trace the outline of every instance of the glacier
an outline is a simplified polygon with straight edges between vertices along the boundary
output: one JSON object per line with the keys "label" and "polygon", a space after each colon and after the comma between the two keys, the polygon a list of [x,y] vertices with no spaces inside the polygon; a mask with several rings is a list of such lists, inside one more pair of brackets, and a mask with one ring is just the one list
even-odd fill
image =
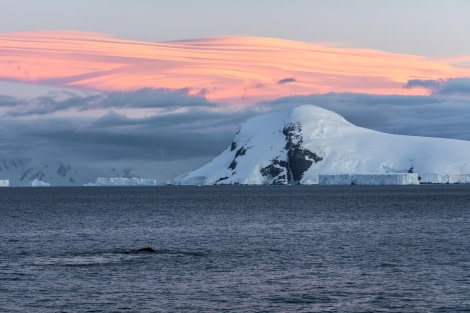
{"label": "glacier", "polygon": [[108,178],[101,177],[97,178],[96,183],[90,183],[83,185],[86,186],[153,186],[157,185],[157,183],[155,179],[143,178],[123,178],[125,177],[109,178]]}
{"label": "glacier", "polygon": [[0,180],[0,187],[9,187],[9,180]]}
{"label": "glacier", "polygon": [[260,115],[249,119],[241,125],[232,143],[223,152],[208,163],[193,171],[179,176],[168,182],[169,184],[184,185],[241,184],[319,184],[319,175],[350,175],[332,177],[328,179],[350,181],[353,176],[357,183],[387,183],[394,180],[398,183],[416,183],[416,175],[404,175],[386,176],[390,174],[416,174],[420,183],[470,183],[470,142],[461,140],[388,134],[356,126],[334,112],[312,105],[303,105],[291,109]]}
{"label": "glacier", "polygon": [[319,185],[419,185],[420,176],[416,173],[388,173],[384,174],[319,174]]}

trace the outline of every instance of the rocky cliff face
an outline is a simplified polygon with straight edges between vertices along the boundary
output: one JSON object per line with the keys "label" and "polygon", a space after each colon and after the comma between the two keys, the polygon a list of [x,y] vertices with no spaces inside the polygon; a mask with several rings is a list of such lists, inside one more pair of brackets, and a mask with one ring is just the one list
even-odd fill
{"label": "rocky cliff face", "polygon": [[274,184],[289,184],[293,183],[298,184],[301,180],[304,174],[310,167],[313,163],[317,163],[323,159],[322,157],[311,151],[303,147],[302,125],[299,123],[289,123],[283,128],[282,132],[285,136],[286,144],[284,148],[285,153],[272,160],[270,164],[260,170],[261,174]]}

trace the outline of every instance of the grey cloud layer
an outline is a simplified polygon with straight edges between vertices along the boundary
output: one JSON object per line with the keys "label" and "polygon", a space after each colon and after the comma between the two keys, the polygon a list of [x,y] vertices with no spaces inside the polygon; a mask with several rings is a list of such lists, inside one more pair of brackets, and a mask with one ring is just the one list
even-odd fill
{"label": "grey cloud layer", "polygon": [[[30,100],[18,99],[6,96],[0,96],[0,108],[7,110],[0,118],[0,158],[21,156],[25,157],[38,156],[45,158],[96,160],[119,160],[132,162],[140,161],[171,161],[214,156],[219,153],[229,144],[241,121],[254,114],[250,109],[237,112],[227,112],[223,110],[216,110],[216,105],[199,96],[188,96],[188,90],[143,89],[131,92],[113,92],[84,96],[76,94],[60,101],[53,95],[40,97]],[[56,114],[72,109],[79,111],[98,110],[108,110],[108,114],[98,118],[88,117],[60,117]],[[149,114],[140,118],[129,118],[114,111],[120,109],[152,109],[157,108],[159,113]]]}
{"label": "grey cloud layer", "polygon": [[230,141],[241,119],[247,116],[235,116],[231,114],[222,114],[190,110],[184,113],[173,113],[163,116],[156,116],[139,119],[130,119],[117,114],[111,114],[99,119],[76,119],[51,117],[46,119],[28,120],[3,120],[1,129],[2,154],[17,155],[46,155],[57,156],[61,154],[67,157],[81,155],[85,158],[94,158],[104,160],[171,160],[214,155],[223,150]]}
{"label": "grey cloud layer", "polygon": [[[0,158],[11,157],[36,157],[66,159],[78,159],[83,162],[118,160],[128,164],[143,163],[153,161],[181,161],[213,157],[229,146],[240,124],[249,117],[265,112],[288,108],[303,104],[311,104],[335,111],[356,125],[390,133],[410,135],[429,136],[470,140],[470,99],[462,97],[438,96],[387,96],[360,94],[331,94],[289,97],[260,103],[238,111],[225,111],[222,105],[212,103],[201,97],[189,96],[187,90],[172,91],[155,89],[144,89],[131,92],[114,92],[88,96],[74,95],[65,100],[57,100],[52,95],[27,101],[0,95],[0,108],[8,113],[0,116]],[[104,109],[110,113],[98,118],[86,117],[60,117],[54,114],[73,108],[81,111]],[[140,118],[130,118],[112,111],[121,108],[137,109],[148,108],[158,108],[160,112]]]}
{"label": "grey cloud layer", "polygon": [[175,90],[143,88],[139,90],[128,92],[110,92],[99,94],[84,96],[76,94],[69,97],[63,100],[57,100],[54,95],[43,96],[33,99],[17,99],[7,96],[0,96],[0,107],[9,107],[5,115],[13,117],[35,115],[46,115],[71,109],[81,111],[105,109],[134,108],[168,108],[172,109],[186,107],[214,107],[214,104],[199,96],[189,96],[189,89],[183,89]]}
{"label": "grey cloud layer", "polygon": [[407,88],[423,87],[431,90],[434,95],[463,95],[470,96],[470,78],[466,77],[462,78],[454,78],[435,80],[421,80],[417,79],[413,80],[409,80],[404,87]]}

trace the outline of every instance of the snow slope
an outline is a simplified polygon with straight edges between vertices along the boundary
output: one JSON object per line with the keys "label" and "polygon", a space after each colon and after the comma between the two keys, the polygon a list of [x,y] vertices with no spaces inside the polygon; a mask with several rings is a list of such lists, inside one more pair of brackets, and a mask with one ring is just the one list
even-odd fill
{"label": "snow slope", "polygon": [[355,126],[336,113],[312,105],[304,105],[292,109],[263,115],[252,118],[243,123],[231,146],[210,162],[198,169],[175,178],[170,184],[317,184],[319,174],[351,174],[416,173],[429,178],[427,182],[434,182],[432,177],[446,176],[451,177],[470,173],[470,142],[459,140],[387,134]]}

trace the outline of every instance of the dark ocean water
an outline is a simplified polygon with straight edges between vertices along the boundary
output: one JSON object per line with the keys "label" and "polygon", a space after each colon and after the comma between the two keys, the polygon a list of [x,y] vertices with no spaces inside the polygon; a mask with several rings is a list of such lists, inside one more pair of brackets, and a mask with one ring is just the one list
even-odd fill
{"label": "dark ocean water", "polygon": [[[347,187],[295,186],[264,187],[242,186],[118,188],[0,188],[0,312],[470,312],[470,186],[456,185],[441,186]],[[156,252],[136,252],[142,247],[152,247]]]}

